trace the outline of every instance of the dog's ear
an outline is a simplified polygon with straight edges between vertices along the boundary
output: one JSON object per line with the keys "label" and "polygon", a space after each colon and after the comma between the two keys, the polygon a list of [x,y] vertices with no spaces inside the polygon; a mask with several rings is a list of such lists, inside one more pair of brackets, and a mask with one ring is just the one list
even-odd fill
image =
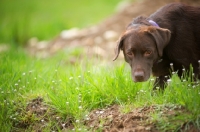
{"label": "dog's ear", "polygon": [[114,61],[118,58],[120,51],[121,49],[122,51],[123,41],[125,37],[125,35],[123,35],[118,39],[117,44],[115,51],[115,56],[113,60]]}
{"label": "dog's ear", "polygon": [[169,43],[171,36],[171,34],[170,30],[158,27],[150,27],[147,29],[148,33],[150,33],[152,35],[156,42],[156,44],[159,56],[162,56],[163,54],[163,50],[167,45]]}

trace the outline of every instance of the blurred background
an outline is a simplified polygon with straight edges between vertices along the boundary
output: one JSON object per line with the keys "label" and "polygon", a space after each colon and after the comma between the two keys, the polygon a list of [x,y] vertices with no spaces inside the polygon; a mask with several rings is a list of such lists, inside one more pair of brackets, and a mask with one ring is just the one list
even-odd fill
{"label": "blurred background", "polygon": [[[135,17],[139,15],[148,15],[150,14],[160,7],[171,2],[184,2],[191,5],[199,5],[199,0],[108,0],[75,0],[77,1],[69,0],[59,0],[55,1],[49,0],[34,0],[30,1],[24,0],[0,0],[0,39],[1,47],[5,47],[5,45],[23,46],[32,55],[42,57],[46,57],[55,53],[61,49],[66,48],[75,48],[79,47],[83,48],[83,54],[96,55],[104,58],[110,56],[104,53],[108,52],[113,53],[116,41],[129,22]],[[109,55],[113,57],[113,54]]]}
{"label": "blurred background", "polygon": [[45,0],[42,1],[38,0],[34,0],[30,1],[24,0],[1,0],[0,5],[0,18],[1,16],[0,25],[0,38],[1,38],[0,42],[12,42],[24,44],[31,37],[38,37],[39,40],[50,39],[56,36],[60,32],[65,29],[70,29],[68,28],[75,27],[82,28],[94,24],[98,22],[104,18],[115,12],[115,7],[121,0],[110,0],[108,1],[104,0],[100,1],[96,0],[75,0],[77,1],[69,0],[57,0],[59,1]]}

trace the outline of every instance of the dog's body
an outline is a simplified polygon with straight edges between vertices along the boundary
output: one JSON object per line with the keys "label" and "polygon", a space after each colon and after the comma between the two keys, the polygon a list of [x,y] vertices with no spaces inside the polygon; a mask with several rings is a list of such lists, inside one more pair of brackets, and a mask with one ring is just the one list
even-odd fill
{"label": "dog's body", "polygon": [[120,50],[123,50],[126,62],[130,64],[132,71],[132,77],[135,82],[139,82],[146,81],[150,77],[150,73],[157,77],[155,84],[163,88],[166,80],[165,76],[170,76],[170,63],[172,63],[174,71],[178,71],[178,75],[181,76],[182,74],[182,69],[184,68],[188,70],[191,63],[196,77],[200,78],[200,71],[199,67],[198,60],[200,60],[200,7],[195,7],[189,6],[179,3],[173,3],[163,7],[153,14],[148,17],[149,18],[139,16],[130,23],[126,30],[122,35],[119,40],[116,52],[116,56],[114,60],[118,57]]}

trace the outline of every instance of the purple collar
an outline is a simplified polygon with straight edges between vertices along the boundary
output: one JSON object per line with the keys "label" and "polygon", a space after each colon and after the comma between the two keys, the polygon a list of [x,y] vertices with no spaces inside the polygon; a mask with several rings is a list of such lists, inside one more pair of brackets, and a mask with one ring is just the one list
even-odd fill
{"label": "purple collar", "polygon": [[153,25],[154,26],[159,27],[159,26],[155,21],[151,20],[149,20],[149,23]]}

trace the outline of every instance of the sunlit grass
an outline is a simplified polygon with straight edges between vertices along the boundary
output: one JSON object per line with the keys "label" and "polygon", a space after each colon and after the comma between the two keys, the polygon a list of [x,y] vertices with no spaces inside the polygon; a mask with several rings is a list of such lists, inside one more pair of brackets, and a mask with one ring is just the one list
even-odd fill
{"label": "sunlit grass", "polygon": [[40,40],[48,39],[48,40],[53,38],[59,34],[63,30],[69,29],[73,27],[83,28],[89,26],[93,25],[98,23],[115,12],[115,8],[117,4],[121,0],[108,0],[110,1],[102,0],[101,1],[95,0],[79,0],[75,1],[71,0],[62,0],[54,1],[42,0],[44,1],[34,0],[30,1],[22,0],[12,1],[12,2],[5,0],[0,0],[0,15],[1,19],[0,20],[0,38],[1,38],[0,42],[9,43],[14,42],[24,46],[28,39],[32,37],[36,37]]}
{"label": "sunlit grass", "polygon": [[[65,120],[69,118],[73,119],[74,125],[78,128],[84,128],[83,121],[91,110],[98,108],[102,108],[114,104],[118,104],[122,106],[130,105],[133,107],[140,107],[145,106],[170,104],[177,107],[182,106],[189,110],[191,114],[184,118],[180,117],[176,118],[181,121],[174,125],[174,121],[164,120],[158,117],[160,113],[153,113],[152,118],[156,122],[160,120],[160,129],[165,130],[175,128],[187,121],[192,121],[196,119],[197,125],[199,120],[200,96],[200,87],[198,83],[193,84],[185,79],[179,79],[175,73],[164,92],[152,91],[153,79],[145,83],[133,83],[130,76],[129,68],[124,62],[111,64],[100,65],[101,60],[89,61],[83,60],[76,64],[71,64],[64,62],[69,60],[64,58],[70,58],[70,54],[65,52],[59,54],[50,59],[39,59],[30,57],[25,54],[22,49],[11,49],[10,51],[0,54],[1,58],[0,73],[1,73],[0,80],[0,97],[1,101],[0,106],[0,120],[1,130],[5,131],[16,130],[12,125],[18,122],[27,120],[31,122],[37,121],[39,120],[31,116],[31,120],[22,114],[18,113],[17,111],[25,109],[27,102],[35,98],[39,97],[43,98],[46,103],[55,110],[55,112]],[[50,130],[51,125],[58,125],[52,121],[49,127],[44,129]],[[170,123],[166,127],[162,126],[166,123]],[[178,115],[182,117],[186,115]],[[127,111],[127,106],[124,111]],[[173,120],[176,120],[175,116]]]}
{"label": "sunlit grass", "polygon": [[[67,57],[69,53],[64,55],[59,55],[53,58],[45,60],[39,60],[35,58],[27,57],[23,50],[18,49],[18,51],[14,51],[17,49],[13,49],[8,52],[1,55],[1,64],[0,68],[1,74],[0,81],[1,79],[0,87],[0,91],[2,95],[0,97],[3,102],[1,102],[1,122],[2,126],[5,126],[5,128],[2,127],[3,130],[9,128],[4,125],[6,119],[8,126],[14,121],[20,120],[19,116],[14,114],[17,107],[21,108],[19,107],[24,107],[28,100],[30,100],[39,96],[45,98],[47,102],[64,116],[69,117],[77,118],[78,119],[82,117],[84,113],[83,111],[106,106],[115,103],[115,102],[126,101],[126,96],[134,96],[132,95],[121,95],[121,92],[125,89],[122,89],[116,80],[120,78],[115,75],[110,76],[111,67],[108,69],[99,65],[98,67],[89,64],[85,65],[80,60],[80,64],[75,65],[66,65],[65,61],[64,56]],[[131,89],[131,83],[124,85],[129,90],[128,94],[138,89]],[[123,67],[119,67],[119,69],[113,72],[117,73],[122,74]],[[104,78],[101,77],[101,74],[104,74]],[[115,89],[111,88],[116,85]],[[22,105],[20,105],[14,106],[19,103]],[[126,81],[128,81],[125,76]]]}
{"label": "sunlit grass", "polygon": [[[20,123],[24,123],[28,124],[26,131],[33,131],[32,124],[45,122],[44,117],[37,118],[36,115],[26,112],[27,105],[31,100],[39,97],[43,99],[45,104],[52,109],[47,112],[47,116],[50,120],[42,130],[44,131],[59,130],[61,129],[56,119],[55,121],[48,112],[54,112],[56,118],[61,118],[62,121],[72,120],[75,130],[86,131],[90,129],[84,126],[83,120],[87,118],[89,112],[94,109],[99,108],[104,108],[111,105],[116,104],[120,105],[122,113],[127,113],[138,107],[150,106],[154,105],[160,109],[151,114],[151,122],[155,123],[160,131],[177,130],[185,123],[194,123],[200,130],[200,87],[198,82],[193,82],[186,73],[181,80],[175,73],[168,82],[167,87],[164,91],[152,91],[154,79],[153,78],[147,82],[143,83],[134,83],[131,78],[129,66],[124,61],[110,62],[102,64],[101,59],[90,59],[83,57],[85,59],[78,59],[83,49],[76,49],[69,51],[63,51],[52,57],[44,59],[40,59],[32,57],[25,53],[23,48],[12,46],[17,43],[12,43],[9,51],[0,53],[0,131],[23,131],[26,129],[19,130]],[[2,42],[20,42],[21,46],[29,37],[37,36],[40,39],[47,39],[58,34],[61,30],[70,28],[75,26],[80,28],[91,25],[98,22],[113,12],[116,5],[120,0],[102,1],[80,0],[75,2],[69,1],[63,1],[59,3],[54,1],[43,1],[38,4],[38,0],[30,1],[19,0],[10,2],[6,1],[1,1],[0,8],[1,14],[0,37]],[[178,114],[172,117],[163,117],[162,112],[165,106],[169,106],[171,110],[177,107],[182,107],[188,110],[188,114]],[[75,63],[69,63],[72,56],[77,59]]]}

